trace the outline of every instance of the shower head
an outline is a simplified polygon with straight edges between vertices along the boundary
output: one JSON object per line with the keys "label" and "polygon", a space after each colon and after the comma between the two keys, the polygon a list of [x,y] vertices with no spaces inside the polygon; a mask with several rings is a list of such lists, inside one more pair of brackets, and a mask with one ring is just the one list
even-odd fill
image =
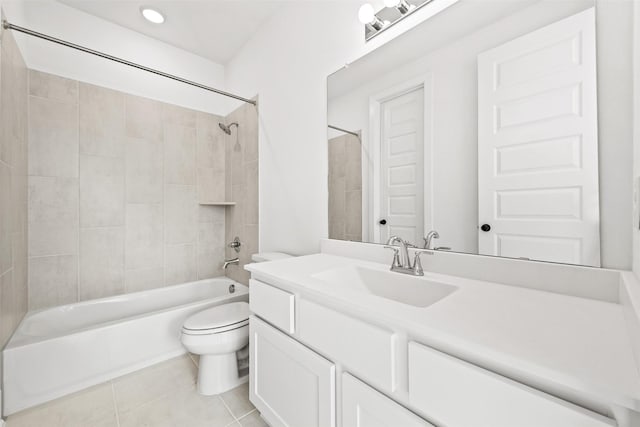
{"label": "shower head", "polygon": [[231,135],[231,127],[235,125],[236,127],[240,126],[235,122],[228,125],[226,125],[223,123],[219,123],[219,127],[228,135]]}

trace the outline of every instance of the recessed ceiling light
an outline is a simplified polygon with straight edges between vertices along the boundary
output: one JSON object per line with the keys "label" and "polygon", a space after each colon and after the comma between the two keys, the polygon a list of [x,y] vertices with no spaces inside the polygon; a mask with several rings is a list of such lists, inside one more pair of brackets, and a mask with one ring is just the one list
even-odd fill
{"label": "recessed ceiling light", "polygon": [[157,24],[162,24],[165,20],[165,18],[163,14],[157,10],[152,8],[146,7],[142,7],[140,10],[144,18],[150,22]]}

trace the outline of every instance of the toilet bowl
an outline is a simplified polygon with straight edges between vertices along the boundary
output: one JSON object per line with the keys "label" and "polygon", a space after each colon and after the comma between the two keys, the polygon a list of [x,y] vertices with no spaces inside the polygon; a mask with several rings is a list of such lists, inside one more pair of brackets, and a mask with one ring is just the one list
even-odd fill
{"label": "toilet bowl", "polygon": [[239,376],[236,353],[249,343],[249,305],[245,302],[235,302],[214,307],[199,312],[187,318],[183,325],[181,339],[183,345],[190,352],[200,356],[197,386],[199,393],[203,395],[213,395],[225,392],[247,381],[249,375]]}

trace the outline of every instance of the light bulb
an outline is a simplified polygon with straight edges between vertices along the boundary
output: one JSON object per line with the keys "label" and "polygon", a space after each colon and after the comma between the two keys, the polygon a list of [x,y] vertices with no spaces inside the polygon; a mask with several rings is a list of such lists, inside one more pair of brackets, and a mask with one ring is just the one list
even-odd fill
{"label": "light bulb", "polygon": [[151,22],[156,24],[160,24],[164,22],[165,20],[163,14],[156,10],[151,8],[145,7],[144,7],[140,9],[140,10],[145,19],[146,19]]}
{"label": "light bulb", "polygon": [[401,0],[384,0],[384,3],[386,7],[390,8],[397,7],[401,2]]}
{"label": "light bulb", "polygon": [[359,19],[362,24],[369,24],[375,21],[375,12],[373,6],[369,3],[365,3],[360,7],[358,15]]}

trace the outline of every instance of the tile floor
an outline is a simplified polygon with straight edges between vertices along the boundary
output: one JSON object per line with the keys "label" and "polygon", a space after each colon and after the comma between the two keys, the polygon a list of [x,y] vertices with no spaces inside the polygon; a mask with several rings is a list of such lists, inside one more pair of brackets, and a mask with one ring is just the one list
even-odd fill
{"label": "tile floor", "polygon": [[197,360],[185,355],[150,367],[19,413],[10,416],[7,421],[8,427],[192,427],[265,427],[266,425],[248,398],[248,383],[221,395],[207,397],[199,395],[196,390]]}

